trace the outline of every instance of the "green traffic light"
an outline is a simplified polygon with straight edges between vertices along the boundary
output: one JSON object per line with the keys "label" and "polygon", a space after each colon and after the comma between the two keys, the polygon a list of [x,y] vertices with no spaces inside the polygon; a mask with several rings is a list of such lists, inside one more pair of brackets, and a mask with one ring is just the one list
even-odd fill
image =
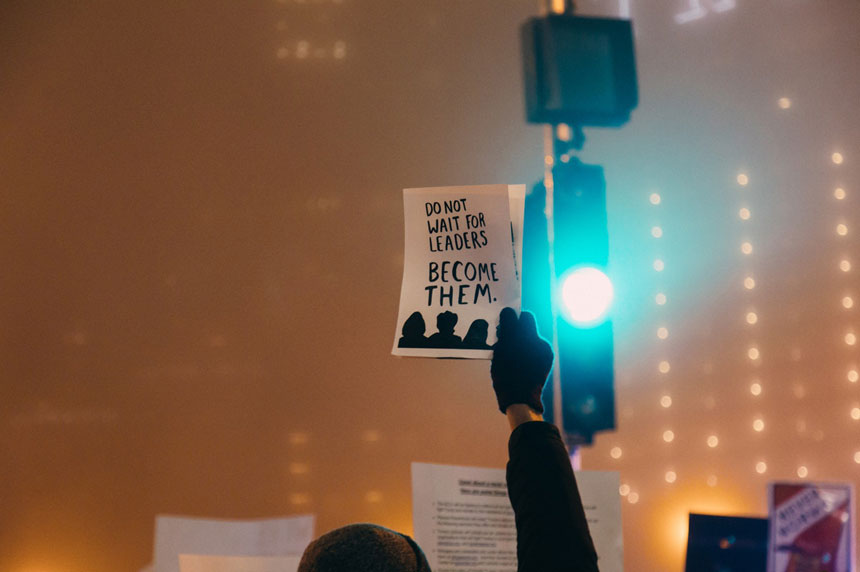
{"label": "green traffic light", "polygon": [[560,282],[560,307],[562,315],[570,322],[577,327],[592,327],[601,323],[608,314],[614,295],[614,291],[612,283],[605,273],[594,267],[579,267],[564,275]]}

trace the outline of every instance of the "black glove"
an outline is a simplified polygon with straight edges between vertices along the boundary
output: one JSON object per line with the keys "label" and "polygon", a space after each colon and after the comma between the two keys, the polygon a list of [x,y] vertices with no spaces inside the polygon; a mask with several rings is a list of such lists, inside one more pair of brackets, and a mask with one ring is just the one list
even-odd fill
{"label": "black glove", "polygon": [[513,308],[506,307],[501,311],[497,331],[497,342],[493,347],[494,351],[491,366],[491,375],[493,386],[501,412],[505,413],[509,405],[519,403],[525,404],[539,413],[544,411],[541,399],[542,390],[553,362],[553,353],[549,344],[539,336],[534,316],[529,311],[523,311],[518,319]]}

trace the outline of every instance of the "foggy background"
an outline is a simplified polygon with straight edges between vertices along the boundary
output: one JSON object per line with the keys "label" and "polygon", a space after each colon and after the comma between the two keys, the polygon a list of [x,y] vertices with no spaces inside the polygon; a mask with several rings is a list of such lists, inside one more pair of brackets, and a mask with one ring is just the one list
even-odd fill
{"label": "foggy background", "polygon": [[[317,534],[350,522],[371,521],[411,533],[410,462],[503,467],[508,425],[496,407],[486,362],[392,358],[402,266],[402,187],[536,182],[543,172],[542,127],[525,125],[517,26],[540,9],[538,0],[205,0],[132,2],[12,0],[0,6],[0,569],[15,572],[101,572],[139,569],[151,560],[155,514],[234,518],[317,514]],[[778,479],[857,481],[860,464],[860,396],[857,379],[857,219],[860,77],[860,5],[854,0],[703,0],[704,15],[685,22],[690,0],[579,1],[580,13],[634,18],[641,104],[621,130],[588,130],[583,160],[606,167],[615,316],[618,428],[582,452],[584,469],[621,471],[626,571],[682,570],[688,511],[764,516],[766,482]]]}

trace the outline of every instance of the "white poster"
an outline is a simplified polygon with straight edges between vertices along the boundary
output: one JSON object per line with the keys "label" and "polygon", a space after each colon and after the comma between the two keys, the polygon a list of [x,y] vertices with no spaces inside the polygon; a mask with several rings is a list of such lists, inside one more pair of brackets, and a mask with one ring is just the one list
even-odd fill
{"label": "white poster", "polygon": [[519,312],[521,295],[519,275],[525,191],[525,185],[488,185],[476,186],[405,189],[403,193],[405,234],[404,267],[399,313],[392,354],[406,356],[490,359],[496,336],[495,329],[501,309],[509,305]]}
{"label": "white poster", "polygon": [[154,557],[154,572],[180,572],[180,554],[231,556],[259,556],[276,557],[301,555],[313,538],[314,516],[306,515],[295,517],[233,521],[229,520],[160,516],[156,517]]}
{"label": "white poster", "polygon": [[[414,538],[423,549],[434,572],[517,572],[516,532],[513,512],[507,494],[505,469],[497,469],[412,463]],[[576,477],[593,541],[598,554],[600,572],[622,572],[623,566],[621,515],[618,472],[577,471]]]}
{"label": "white poster", "polygon": [[266,557],[258,556],[217,556],[190,554],[180,554],[179,558],[180,572],[297,572],[301,556]]}

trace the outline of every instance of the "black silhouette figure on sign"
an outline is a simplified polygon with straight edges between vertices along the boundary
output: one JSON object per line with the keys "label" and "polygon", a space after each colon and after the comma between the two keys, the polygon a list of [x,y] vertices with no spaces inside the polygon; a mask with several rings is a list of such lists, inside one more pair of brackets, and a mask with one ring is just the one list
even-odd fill
{"label": "black silhouette figure on sign", "polygon": [[461,338],[453,333],[458,320],[457,314],[447,311],[437,314],[437,332],[431,335],[428,340],[428,347],[437,348],[450,348],[457,349],[461,348]]}
{"label": "black silhouette figure on sign", "polygon": [[462,342],[462,349],[491,349],[491,347],[487,344],[488,332],[488,321],[481,319],[476,319],[471,324]]}
{"label": "black silhouette figure on sign", "polygon": [[402,335],[398,342],[398,347],[405,348],[411,347],[416,348],[428,347],[428,339],[424,334],[426,330],[425,322],[421,313],[417,311],[411,314],[405,321],[402,328]]}

